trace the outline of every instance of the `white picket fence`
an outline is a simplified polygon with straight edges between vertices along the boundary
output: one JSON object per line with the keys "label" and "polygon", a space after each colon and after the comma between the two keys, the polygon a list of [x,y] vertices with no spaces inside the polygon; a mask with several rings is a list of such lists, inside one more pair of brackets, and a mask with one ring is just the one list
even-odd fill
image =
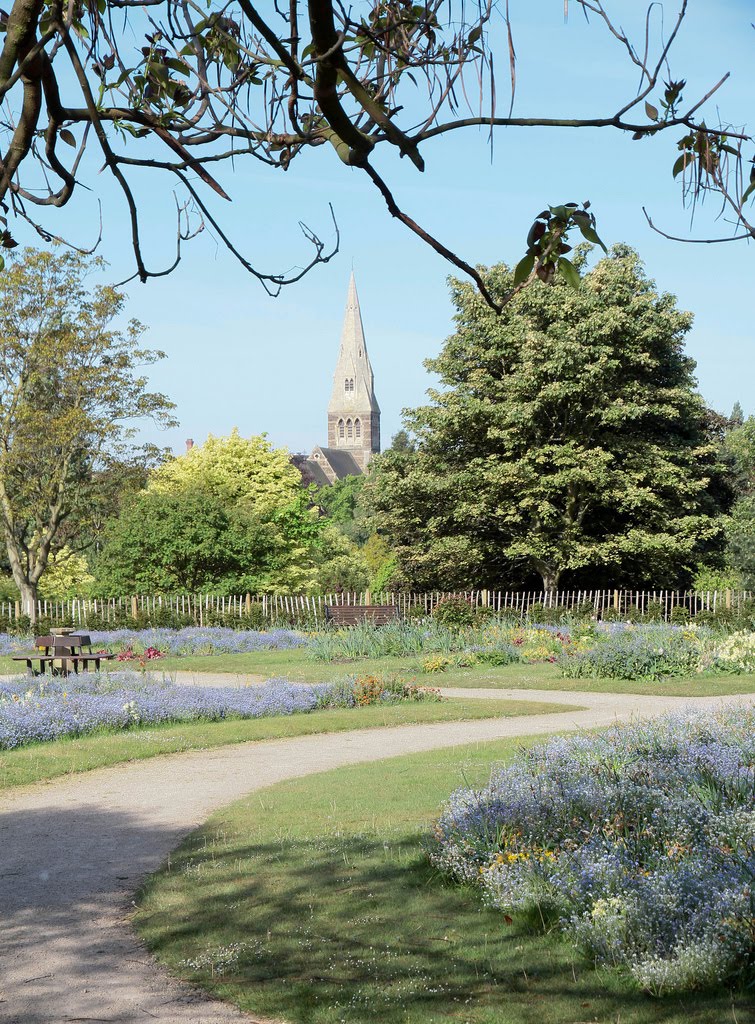
{"label": "white picket fence", "polygon": [[[675,608],[685,608],[691,617],[703,612],[737,608],[755,596],[753,591],[685,591],[658,589],[633,591],[614,589],[557,591],[513,591],[479,589],[460,591],[436,591],[424,593],[389,592],[346,592],[316,595],[216,595],[210,594],[134,595],[115,598],[73,598],[59,601],[41,600],[37,601],[37,617],[59,622],[86,623],[91,617],[114,622],[151,614],[160,610],[201,623],[218,615],[240,619],[254,615],[273,622],[280,618],[324,620],[326,605],[354,605],[387,604],[397,606],[404,613],[420,606],[428,615],[442,601],[450,597],[462,597],[475,607],[486,607],[497,612],[511,611],[520,615],[534,615],[538,608],[590,609],[597,618],[608,612],[623,614],[634,608],[644,613],[651,605],[659,609],[664,619],[670,619]],[[22,613],[20,602],[2,601],[0,605],[0,618],[18,619]]]}

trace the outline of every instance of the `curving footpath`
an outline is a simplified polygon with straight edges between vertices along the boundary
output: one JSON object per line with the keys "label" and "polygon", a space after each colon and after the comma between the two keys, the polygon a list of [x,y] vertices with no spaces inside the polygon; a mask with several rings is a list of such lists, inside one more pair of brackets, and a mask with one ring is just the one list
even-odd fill
{"label": "curving footpath", "polygon": [[249,793],[279,781],[352,764],[465,743],[599,726],[634,716],[649,717],[681,706],[710,707],[726,702],[755,702],[755,695],[733,698],[676,698],[553,691],[463,690],[447,694],[574,704],[576,710],[557,714],[397,727],[260,742],[208,751],[159,757],[9,792],[3,796],[0,823],[0,1021],[4,1024],[68,1024],[72,1022],[191,1024],[226,1024],[257,1019],[218,1002],[171,978],[149,955],[129,926],[133,894],[144,876],[157,869],[179,841],[218,808]]}

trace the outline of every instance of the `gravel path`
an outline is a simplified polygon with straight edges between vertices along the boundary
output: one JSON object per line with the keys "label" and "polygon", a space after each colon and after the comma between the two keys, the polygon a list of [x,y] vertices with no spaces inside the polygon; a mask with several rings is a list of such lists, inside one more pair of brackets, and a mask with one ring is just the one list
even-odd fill
{"label": "gravel path", "polygon": [[686,704],[703,707],[727,701],[755,701],[755,694],[742,698],[677,698],[543,691],[461,690],[458,695],[563,702],[584,708],[560,714],[412,726],[293,738],[155,758],[9,792],[3,796],[0,823],[0,1021],[4,1024],[63,1024],[67,1022],[215,1024],[255,1020],[173,980],[152,960],[129,926],[133,894],[143,876],[155,870],[185,834],[203,822],[212,811],[246,794],[279,781],[350,764],[477,741],[602,725],[634,715],[649,716]]}

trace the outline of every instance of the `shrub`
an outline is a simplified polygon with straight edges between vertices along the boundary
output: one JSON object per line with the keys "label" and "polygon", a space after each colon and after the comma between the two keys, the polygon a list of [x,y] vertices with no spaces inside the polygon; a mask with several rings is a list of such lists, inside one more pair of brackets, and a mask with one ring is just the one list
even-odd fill
{"label": "shrub", "polygon": [[625,614],[619,610],[612,607],[608,608],[603,608],[600,614],[601,620],[605,622],[621,622],[625,621]]}
{"label": "shrub", "polygon": [[669,620],[672,625],[684,625],[689,623],[690,619],[690,615],[689,611],[685,606],[677,605],[672,609]]}
{"label": "shrub", "polygon": [[367,675],[369,676],[358,676],[353,680],[352,687],[353,701],[358,706],[365,706],[377,703],[393,703],[405,701],[416,702],[430,701],[437,702],[446,700],[438,689],[416,685],[413,680],[409,682],[399,676]]}
{"label": "shrub", "polygon": [[654,600],[648,602],[642,619],[646,622],[663,622],[665,609],[664,603],[659,600]]}
{"label": "shrub", "polygon": [[404,613],[404,620],[411,623],[413,623],[428,620],[432,617],[423,603],[417,603],[408,606]]}
{"label": "shrub", "polygon": [[570,620],[574,618],[570,610],[562,606],[558,605],[548,606],[537,604],[529,609],[526,622],[531,623],[536,622],[541,624],[554,625],[560,625],[566,620]]}
{"label": "shrub", "polygon": [[755,888],[752,881],[755,864],[755,707],[731,706],[720,711],[671,716],[649,723],[615,726],[597,735],[560,737],[518,755],[512,764],[496,771],[483,791],[464,789],[452,795],[435,828],[429,851],[435,866],[462,882],[477,885],[487,903],[504,911],[521,910],[543,921],[554,921],[595,960],[628,968],[639,985],[656,993],[706,985],[755,981]]}
{"label": "shrub", "polygon": [[502,645],[497,647],[475,651],[476,657],[478,663],[485,664],[496,667],[500,667],[521,661],[521,656],[511,645]]}
{"label": "shrub", "polygon": [[435,655],[424,660],[422,664],[422,672],[432,674],[446,671],[454,662],[451,657],[442,655]]}
{"label": "shrub", "polygon": [[384,688],[382,681],[379,677],[373,676],[362,676],[355,679],[353,685],[353,694],[356,705],[360,706],[364,706],[375,703],[380,701]]}
{"label": "shrub", "polygon": [[468,600],[462,597],[453,597],[442,598],[433,611],[432,616],[435,621],[444,626],[452,628],[472,625],[475,619],[475,610]]}

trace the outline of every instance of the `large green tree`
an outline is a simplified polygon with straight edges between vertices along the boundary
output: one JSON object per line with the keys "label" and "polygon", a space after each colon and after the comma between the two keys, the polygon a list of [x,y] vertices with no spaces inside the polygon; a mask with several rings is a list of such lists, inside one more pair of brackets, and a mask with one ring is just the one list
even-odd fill
{"label": "large green tree", "polygon": [[287,560],[285,539],[275,525],[241,505],[230,504],[220,496],[198,489],[186,488],[179,491],[145,490],[134,498],[105,529],[103,551],[96,565],[98,590],[107,596],[138,592],[163,593],[212,591],[226,593],[268,588],[270,574],[278,571]]}
{"label": "large green tree", "polygon": [[13,257],[0,278],[0,523],[13,579],[21,595],[24,610],[35,618],[38,585],[53,551],[71,539],[65,523],[84,517],[100,493],[99,482],[107,467],[121,462],[132,452],[133,420],[147,418],[163,425],[171,423],[172,404],[162,394],[150,392],[140,368],[162,357],[162,353],[142,348],[139,342],[143,327],[133,320],[122,331],[112,324],[123,313],[125,297],[111,286],[89,286],[86,276],[103,268],[102,261],[73,254],[27,250]]}
{"label": "large green tree", "polygon": [[[619,245],[586,274],[577,290],[562,282],[523,290],[497,317],[468,284],[452,281],[457,327],[438,357],[425,363],[440,378],[441,388],[430,392],[431,404],[409,413],[406,421],[417,444],[379,459],[367,484],[366,498],[374,526],[395,546],[404,579],[418,586],[502,585],[537,573],[545,589],[554,589],[567,577],[665,585],[682,581],[706,552],[722,542],[718,449],[708,433],[706,409],[695,388],[694,364],[682,347],[693,318],[649,280],[635,251]],[[502,264],[483,273],[489,290],[504,296],[512,288],[512,271]],[[584,252],[575,261],[584,269]]]}
{"label": "large green tree", "polygon": [[324,485],[319,488],[314,496],[314,500],[323,511],[331,523],[335,526],[350,540],[360,545],[364,543],[369,535],[364,523],[359,506],[359,501],[366,477],[362,475],[351,475],[335,481],[332,485]]}

